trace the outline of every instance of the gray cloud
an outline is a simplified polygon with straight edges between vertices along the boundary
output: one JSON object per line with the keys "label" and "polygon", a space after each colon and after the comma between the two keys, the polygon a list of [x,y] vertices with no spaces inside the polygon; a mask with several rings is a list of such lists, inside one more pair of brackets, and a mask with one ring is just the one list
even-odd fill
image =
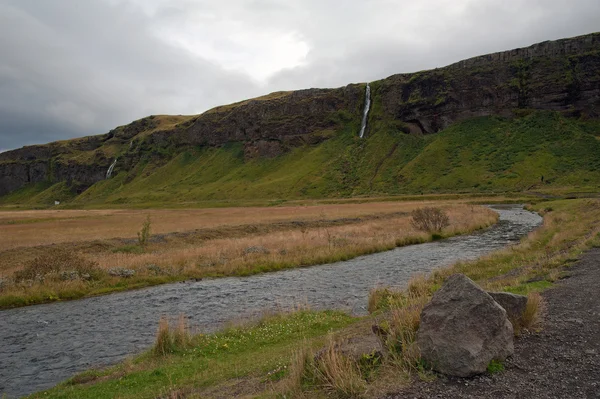
{"label": "gray cloud", "polygon": [[217,2],[206,0],[63,0],[56,2],[29,0],[4,0],[0,7],[0,151],[24,145],[105,132],[116,126],[150,114],[172,113],[176,114],[199,113],[211,107],[274,91],[313,87],[333,87],[355,82],[375,80],[400,72],[409,72],[441,66],[476,55],[524,46],[540,41],[584,34],[597,30],[600,17],[600,3],[596,0],[574,0],[569,2],[554,0],[432,0],[428,1],[350,0],[344,2],[316,0],[232,0]]}

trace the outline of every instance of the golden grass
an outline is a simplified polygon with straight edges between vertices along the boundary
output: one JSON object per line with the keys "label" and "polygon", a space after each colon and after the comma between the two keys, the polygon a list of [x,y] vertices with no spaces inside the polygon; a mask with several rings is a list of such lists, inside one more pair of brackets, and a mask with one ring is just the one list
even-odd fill
{"label": "golden grass", "polygon": [[[13,248],[117,238],[135,238],[138,230],[148,216],[152,219],[152,229],[154,234],[160,234],[226,226],[246,225],[287,221],[307,221],[325,219],[353,218],[368,215],[398,212],[410,212],[420,206],[425,206],[435,202],[382,202],[378,203],[338,204],[308,206],[254,207],[193,209],[112,210],[50,210],[0,211],[0,251]],[[444,201],[435,203],[439,206],[450,206],[461,202]]]}
{"label": "golden grass", "polygon": [[[143,248],[133,245],[121,249],[113,244],[72,247],[65,243],[61,246],[66,250],[77,251],[84,258],[96,263],[105,276],[87,286],[79,281],[49,283],[18,285],[4,288],[1,295],[27,299],[18,303],[26,304],[78,297],[84,295],[101,293],[191,278],[214,276],[246,275],[295,267],[334,262],[389,249],[398,246],[430,240],[432,235],[415,230],[411,225],[409,213],[403,213],[417,203],[383,203],[375,204],[331,205],[315,207],[279,208],[259,208],[265,214],[257,215],[253,208],[185,211],[157,211],[152,217],[152,232],[168,231],[176,222],[181,221],[177,228],[192,227],[194,217],[205,224],[230,223],[241,220],[274,220],[274,225],[280,220],[308,220],[318,218],[316,223],[288,223],[284,229],[260,234],[253,234],[252,224],[243,230],[245,235],[214,239],[196,239],[193,235],[168,236],[159,242],[150,242]],[[497,214],[488,208],[459,204],[445,207],[450,219],[450,225],[441,234],[447,236],[470,231],[492,225],[497,219]],[[24,247],[0,251],[0,278],[10,278],[28,264],[34,254],[44,256],[50,247]],[[92,232],[95,237],[110,233],[111,228],[120,229],[125,225],[111,227],[109,221],[121,225],[128,215],[137,222],[131,228],[134,236],[145,220],[147,213],[138,211],[99,211],[93,217],[102,233]],[[115,267],[135,270],[135,275],[128,279],[108,275],[107,270]],[[61,222],[53,223],[45,222],[7,226],[22,229],[38,225],[43,232],[46,223],[57,229]],[[9,299],[4,306],[15,306],[15,299]],[[49,234],[45,234],[39,238],[30,238],[29,245]],[[66,211],[68,216],[78,215],[78,211]],[[329,223],[330,218],[335,219],[341,223]],[[70,235],[68,229],[58,234]],[[27,212],[26,218],[37,214]],[[64,217],[60,214],[52,213],[56,217]],[[369,217],[374,212],[379,216]],[[69,221],[80,223],[78,219]]]}
{"label": "golden grass", "polygon": [[[415,230],[412,226],[408,216],[372,220],[363,223],[321,228],[301,229],[282,231],[256,236],[209,240],[200,245],[172,242],[168,245],[158,245],[143,254],[119,253],[107,253],[93,256],[101,267],[107,268],[116,265],[129,268],[141,268],[152,263],[165,268],[174,268],[183,272],[198,273],[205,275],[229,275],[241,273],[260,264],[265,266],[283,264],[308,265],[347,258],[351,255],[370,253],[393,248],[404,243],[425,241],[429,238],[429,234]],[[452,235],[472,229],[473,226],[482,227],[492,224],[495,220],[495,214],[484,207],[457,206],[448,210],[452,223],[445,233]],[[261,252],[256,253],[248,252],[251,247],[261,248]]]}
{"label": "golden grass", "polygon": [[525,311],[522,316],[520,322],[520,329],[532,330],[537,328],[541,325],[545,310],[545,303],[541,295],[537,292],[530,292],[528,295],[527,305]]}
{"label": "golden grass", "polygon": [[317,385],[324,390],[334,393],[337,397],[344,398],[359,398],[364,396],[366,392],[367,384],[365,380],[362,376],[357,362],[349,357],[341,353],[333,339],[330,339],[329,343],[314,360],[309,359],[309,366]]}
{"label": "golden grass", "polygon": [[163,315],[160,319],[155,342],[152,351],[156,356],[165,356],[173,353],[178,350],[182,350],[188,347],[192,341],[192,335],[184,315],[180,314],[174,326],[171,326],[167,317]]}

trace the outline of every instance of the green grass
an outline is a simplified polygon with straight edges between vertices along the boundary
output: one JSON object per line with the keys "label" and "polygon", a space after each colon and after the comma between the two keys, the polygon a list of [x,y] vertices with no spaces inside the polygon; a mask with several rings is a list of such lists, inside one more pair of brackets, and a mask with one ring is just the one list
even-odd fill
{"label": "green grass", "polygon": [[165,357],[156,357],[152,352],[148,352],[120,365],[103,370],[89,371],[76,376],[53,389],[36,394],[30,397],[49,398],[155,398],[161,395],[166,395],[171,389],[191,391],[199,391],[210,386],[216,385],[230,379],[252,378],[257,376],[267,378],[274,372],[281,374],[278,378],[285,376],[285,368],[293,351],[306,345],[318,344],[328,332],[340,329],[358,320],[343,313],[330,311],[319,312],[309,311],[300,311],[292,314],[268,317],[254,326],[248,327],[231,328],[216,334],[195,336],[191,345]]}
{"label": "green grass", "polygon": [[68,207],[88,207],[153,206],[203,204],[208,206],[276,202],[293,200],[395,195],[464,193],[487,194],[534,191],[553,193],[577,190],[595,193],[600,185],[600,126],[597,122],[569,119],[552,112],[533,111],[517,118],[481,117],[458,123],[436,135],[416,136],[404,133],[402,123],[381,119],[375,101],[367,137],[361,140],[357,137],[358,123],[349,117],[342,118],[343,129],[321,132],[331,138],[318,144],[300,146],[274,158],[245,159],[243,143],[231,143],[219,148],[200,147],[185,149],[178,153],[170,152],[157,160],[151,157],[144,157],[129,170],[117,169],[113,178],[98,182],[75,198],[63,182],[54,185],[42,184],[24,188],[0,199],[0,204],[50,205],[55,198],[69,201]]}
{"label": "green grass", "polygon": [[495,374],[501,372],[505,370],[505,367],[503,363],[499,361],[493,360],[492,360],[487,367],[487,372],[490,374]]}

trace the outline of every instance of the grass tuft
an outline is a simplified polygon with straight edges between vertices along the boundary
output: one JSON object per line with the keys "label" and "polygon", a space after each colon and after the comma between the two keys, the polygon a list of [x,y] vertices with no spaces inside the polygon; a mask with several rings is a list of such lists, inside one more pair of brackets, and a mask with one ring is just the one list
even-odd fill
{"label": "grass tuft", "polygon": [[174,327],[171,327],[168,319],[165,315],[160,318],[156,337],[152,352],[157,356],[163,357],[185,349],[191,345],[192,337],[184,315],[180,314]]}
{"label": "grass tuft", "polygon": [[542,296],[537,292],[532,292],[527,295],[528,299],[526,308],[520,321],[520,328],[528,330],[534,330],[540,327],[542,322],[545,309],[545,302]]}
{"label": "grass tuft", "polygon": [[312,375],[315,385],[327,391],[334,393],[337,397],[344,398],[358,398],[363,397],[366,391],[366,382],[361,373],[360,368],[357,362],[339,351],[335,341],[331,339],[325,349],[320,352],[313,360],[308,362],[309,374]]}

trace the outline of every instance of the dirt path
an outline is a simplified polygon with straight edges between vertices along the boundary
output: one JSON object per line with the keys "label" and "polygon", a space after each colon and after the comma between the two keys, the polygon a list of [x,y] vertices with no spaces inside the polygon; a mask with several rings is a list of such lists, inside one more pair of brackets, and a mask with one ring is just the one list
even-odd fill
{"label": "dirt path", "polygon": [[473,378],[447,378],[441,377],[431,383],[418,382],[409,388],[388,398],[552,398],[600,398],[600,248],[595,248],[588,252],[569,270],[570,278],[565,279],[543,294],[547,302],[547,313],[543,330],[538,333],[520,338],[515,341],[515,355],[506,362],[506,371],[497,374],[480,376]]}

